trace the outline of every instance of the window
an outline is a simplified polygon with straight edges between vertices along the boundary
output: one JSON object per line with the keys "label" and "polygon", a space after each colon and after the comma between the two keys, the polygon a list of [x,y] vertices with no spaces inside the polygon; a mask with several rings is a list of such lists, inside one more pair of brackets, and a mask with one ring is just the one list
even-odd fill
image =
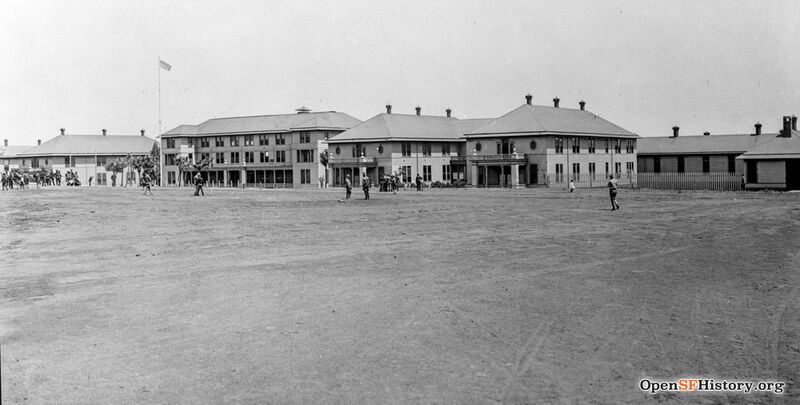
{"label": "window", "polygon": [[283,150],[279,151],[276,151],[275,154],[275,162],[284,162],[286,161],[285,156],[285,151],[281,151]]}
{"label": "window", "polygon": [[335,153],[336,155],[340,155],[341,151],[340,146],[337,145],[336,150],[335,148]]}
{"label": "window", "polygon": [[210,138],[208,137],[202,137],[204,138],[200,138],[200,147],[202,148],[206,148],[210,147]]}
{"label": "window", "polygon": [[451,166],[449,165],[443,165],[442,168],[442,180],[445,181],[451,181],[452,179],[452,175]]}
{"label": "window", "polygon": [[685,157],[683,156],[678,156],[677,159],[677,170],[680,174],[681,173],[685,172]]}
{"label": "window", "polygon": [[479,142],[477,142],[475,146],[475,150],[477,151],[481,151],[482,149],[482,144]]}
{"label": "window", "polygon": [[626,169],[627,173],[631,174],[634,170],[634,163],[632,162],[626,162]]}
{"label": "window", "polygon": [[167,138],[166,141],[166,148],[169,149],[175,148],[175,139],[173,138]]}
{"label": "window", "polygon": [[313,150],[297,150],[297,162],[313,162]]}
{"label": "window", "polygon": [[309,184],[311,183],[310,174],[310,169],[302,169],[300,170],[301,180],[301,184]]}
{"label": "window", "polygon": [[535,150],[537,145],[535,140],[531,140],[529,145],[531,150]]}
{"label": "window", "polygon": [[626,153],[633,153],[635,148],[635,140],[626,140]]}
{"label": "window", "polygon": [[596,140],[593,138],[589,138],[588,141],[588,151],[590,154],[594,154],[596,151],[596,144],[595,146]]}
{"label": "window", "polygon": [[193,147],[194,146],[194,142],[192,138],[188,138],[187,140],[187,144],[189,147]]}
{"label": "window", "polygon": [[176,155],[174,154],[165,154],[165,162],[164,164],[168,166],[173,166],[175,165],[175,161]]}
{"label": "window", "polygon": [[615,173],[616,173],[618,177],[621,172],[621,163],[619,162],[615,162]]}
{"label": "window", "polygon": [[728,172],[731,173],[735,173],[736,170],[735,165],[735,155],[728,155],[727,159],[728,163]]}
{"label": "window", "polygon": [[193,154],[191,153],[188,154],[188,159],[190,162],[194,162],[193,158]]}
{"label": "window", "polygon": [[556,164],[555,167],[556,174],[555,179],[556,182],[563,182],[564,180],[564,173],[563,164]]}
{"label": "window", "polygon": [[402,181],[405,183],[411,182],[411,166],[404,166],[401,168],[402,172]]}
{"label": "window", "polygon": [[572,177],[573,179],[578,180],[580,177],[580,164],[578,163],[573,163],[572,166],[572,171],[573,175]]}
{"label": "window", "polygon": [[610,147],[610,139],[605,139],[605,153],[609,153]]}
{"label": "window", "polygon": [[285,135],[287,134],[276,134],[275,137],[275,144],[278,145],[284,145],[285,143]]}
{"label": "window", "polygon": [[450,144],[443,144],[442,147],[442,155],[445,156],[450,156]]}
{"label": "window", "polygon": [[609,164],[607,161],[605,164],[605,170],[606,178],[609,172]]}
{"label": "window", "polygon": [[580,138],[572,138],[572,153],[576,153],[574,154],[580,153]]}
{"label": "window", "polygon": [[241,163],[240,162],[240,157],[239,152],[231,152],[230,157],[231,155],[230,163],[235,164]]}
{"label": "window", "polygon": [[[656,173],[660,173],[661,171],[661,162],[660,157],[654,157],[653,160],[653,172]],[[683,160],[684,159],[679,159],[679,173],[681,168],[682,167],[680,167]]]}
{"label": "window", "polygon": [[563,153],[563,138],[561,137],[555,137],[555,153],[556,153],[560,154]]}
{"label": "window", "polygon": [[269,152],[260,152],[260,157],[259,161],[262,163],[266,163],[269,162]]}
{"label": "window", "polygon": [[401,155],[405,157],[410,156],[411,156],[411,146],[410,142],[403,142],[401,145]]}
{"label": "window", "polygon": [[245,153],[245,163],[253,163],[255,162],[254,155],[255,157],[255,152],[253,151],[248,151],[243,153]]}
{"label": "window", "polygon": [[706,155],[703,155],[702,158],[702,170],[705,174],[706,173],[710,172],[710,156]]}
{"label": "window", "polygon": [[590,179],[592,180],[596,180],[596,163],[589,163],[589,169]]}
{"label": "window", "polygon": [[254,136],[252,135],[246,135],[244,141],[244,146],[253,146],[254,144]]}
{"label": "window", "polygon": [[[105,173],[97,173],[96,176],[96,185],[101,186],[106,186],[107,184],[107,174]],[[174,178],[175,172],[167,172],[169,173],[167,174],[172,173]],[[170,184],[174,184],[174,182]]]}
{"label": "window", "polygon": [[324,134],[324,138],[325,140],[329,140],[329,131],[325,131]]}
{"label": "window", "polygon": [[225,145],[224,138],[222,137],[215,137],[215,146],[218,147],[224,147]]}
{"label": "window", "polygon": [[269,144],[269,138],[267,134],[262,134],[260,135],[259,136],[259,146],[268,146]]}
{"label": "window", "polygon": [[210,163],[210,153],[201,153],[201,161],[209,161]]}
{"label": "window", "polygon": [[[177,173],[173,171],[169,171],[171,172],[167,172],[167,180],[168,185],[175,185],[176,183]],[[98,177],[98,184],[101,179]],[[105,178],[103,178],[103,183],[105,183]],[[105,173],[103,173],[103,177],[105,177]],[[100,174],[97,175],[99,176]]]}
{"label": "window", "polygon": [[219,153],[217,153],[215,153],[215,163],[220,164],[225,164],[224,153],[217,152]]}
{"label": "window", "polygon": [[[64,160],[64,165],[68,167],[71,166],[71,158],[69,157],[65,157]],[[24,159],[22,165],[25,166]]]}
{"label": "window", "polygon": [[237,136],[230,136],[230,146],[237,147],[235,146],[239,146],[239,137]]}
{"label": "window", "polygon": [[431,144],[426,142],[424,143],[422,143],[422,155],[425,156],[431,156]]}
{"label": "window", "polygon": [[39,159],[34,158],[31,162],[31,167],[34,168],[38,168],[39,166]]}
{"label": "window", "polygon": [[621,153],[621,140],[619,139],[615,139],[615,153]]}
{"label": "window", "polygon": [[310,143],[310,132],[306,131],[304,131],[299,133],[299,143]]}
{"label": "window", "polygon": [[431,181],[431,165],[423,165],[423,181]]}
{"label": "window", "polygon": [[107,163],[107,157],[105,156],[100,156],[96,157],[96,166],[99,167],[104,167]]}

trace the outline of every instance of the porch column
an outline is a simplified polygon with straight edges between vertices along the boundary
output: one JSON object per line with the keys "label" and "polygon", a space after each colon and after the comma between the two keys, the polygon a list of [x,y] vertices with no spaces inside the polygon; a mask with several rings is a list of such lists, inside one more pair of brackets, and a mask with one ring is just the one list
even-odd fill
{"label": "porch column", "polygon": [[227,187],[228,185],[228,180],[229,176],[228,174],[228,170],[224,170],[222,171],[223,175],[222,184],[223,187]]}
{"label": "porch column", "polygon": [[470,164],[470,184],[475,187],[479,186],[478,185],[478,167],[476,163],[474,164]]}
{"label": "porch column", "polygon": [[519,178],[519,165],[516,165],[516,164],[511,166],[511,186],[514,188],[518,188],[520,187]]}

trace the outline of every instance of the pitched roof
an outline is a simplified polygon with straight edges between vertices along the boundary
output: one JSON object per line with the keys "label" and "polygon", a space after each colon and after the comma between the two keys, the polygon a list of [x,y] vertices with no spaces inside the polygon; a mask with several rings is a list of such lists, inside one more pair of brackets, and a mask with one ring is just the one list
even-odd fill
{"label": "pitched roof", "polygon": [[760,145],[767,143],[775,138],[778,134],[764,134],[757,136],[746,134],[734,134],[730,135],[689,136],[667,137],[641,137],[637,142],[637,154],[642,155],[696,154],[710,154],[733,153],[740,154]]}
{"label": "pitched roof", "polygon": [[18,155],[25,157],[50,156],[89,155],[114,155],[139,154],[149,154],[155,141],[151,138],[143,136],[119,135],[61,135],[50,139],[38,146],[29,149]]}
{"label": "pitched roof", "polygon": [[229,134],[265,132],[284,132],[299,129],[322,129],[345,130],[358,125],[361,121],[345,113],[330,111],[332,112],[319,112],[296,114],[286,114],[238,117],[218,118],[208,120],[198,125],[181,125],[165,133],[161,136],[169,137],[173,136],[200,135]]}
{"label": "pitched roof", "polygon": [[354,127],[331,138],[328,143],[339,143],[357,141],[378,141],[429,140],[446,140],[458,141],[463,134],[487,123],[492,119],[469,119],[461,120],[450,117],[381,113]]}
{"label": "pitched roof", "polygon": [[523,105],[494,120],[490,123],[469,133],[466,137],[496,136],[502,134],[562,133],[568,134],[626,137],[637,137],[637,135],[614,124],[588,111],[546,106],[523,104]]}
{"label": "pitched roof", "polygon": [[0,158],[5,159],[13,158],[22,153],[32,148],[31,146],[18,146],[10,145],[8,146],[0,146]]}
{"label": "pitched roof", "polygon": [[795,159],[800,158],[800,132],[793,130],[790,137],[782,137],[774,136],[769,142],[765,142],[742,154],[740,158],[747,159]]}

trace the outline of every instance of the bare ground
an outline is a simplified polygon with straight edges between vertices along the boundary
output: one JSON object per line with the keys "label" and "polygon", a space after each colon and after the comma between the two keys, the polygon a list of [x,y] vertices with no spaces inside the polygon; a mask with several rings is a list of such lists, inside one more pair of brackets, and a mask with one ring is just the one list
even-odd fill
{"label": "bare ground", "polygon": [[[0,193],[0,365],[3,403],[750,403],[793,403],[800,398],[800,194],[622,191],[622,211],[612,212],[604,190],[431,190],[393,194],[373,192],[373,200],[340,202],[341,191],[212,190],[205,198],[194,198],[190,189],[155,189],[152,198],[132,189],[49,188]],[[641,378],[672,380],[689,377],[787,382],[787,392],[742,394],[664,393],[653,395],[638,389]]]}

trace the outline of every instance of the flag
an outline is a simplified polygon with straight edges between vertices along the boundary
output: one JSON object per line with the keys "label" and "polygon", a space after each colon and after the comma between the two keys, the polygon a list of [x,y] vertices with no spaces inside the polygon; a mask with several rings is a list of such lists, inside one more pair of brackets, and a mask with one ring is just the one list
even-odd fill
{"label": "flag", "polygon": [[171,69],[171,65],[159,59],[160,67],[165,70],[168,71],[172,70]]}

